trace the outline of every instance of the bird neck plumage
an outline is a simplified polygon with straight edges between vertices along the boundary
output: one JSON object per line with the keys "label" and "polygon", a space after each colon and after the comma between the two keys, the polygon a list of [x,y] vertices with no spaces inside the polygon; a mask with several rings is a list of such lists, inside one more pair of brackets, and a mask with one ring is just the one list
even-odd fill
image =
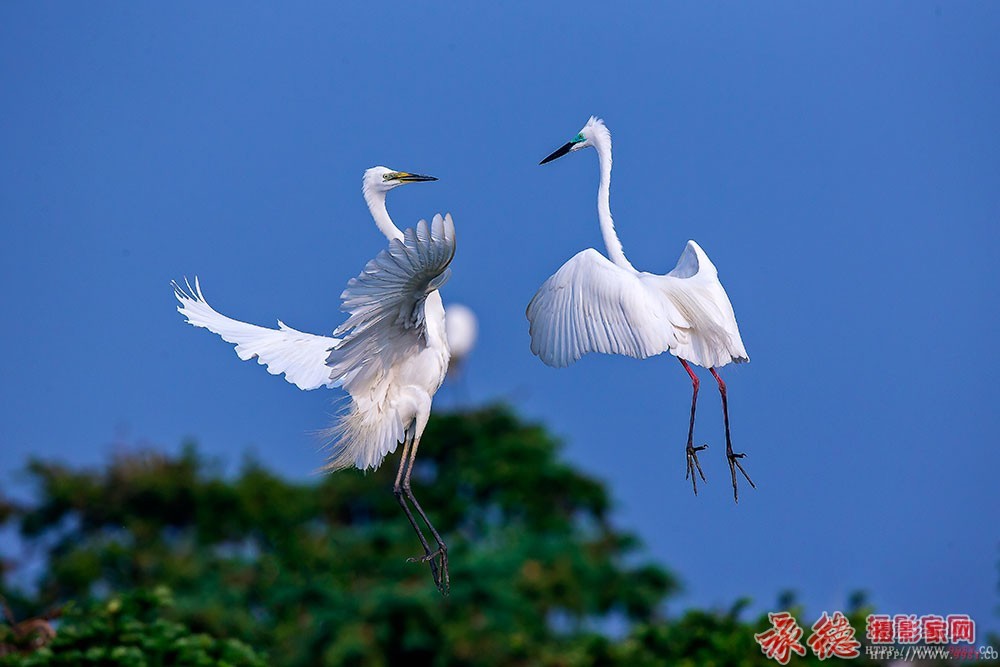
{"label": "bird neck plumage", "polygon": [[394,239],[403,240],[404,236],[398,227],[395,226],[388,213],[386,206],[386,191],[378,191],[373,189],[365,188],[363,193],[369,209],[372,216],[378,229],[390,240]]}
{"label": "bird neck plumage", "polygon": [[598,194],[598,210],[599,222],[609,258],[616,265],[626,269],[635,270],[624,254],[621,242],[615,230],[610,208],[610,186],[612,162],[610,135],[600,134],[595,138],[594,145],[599,157],[600,171],[600,182]]}

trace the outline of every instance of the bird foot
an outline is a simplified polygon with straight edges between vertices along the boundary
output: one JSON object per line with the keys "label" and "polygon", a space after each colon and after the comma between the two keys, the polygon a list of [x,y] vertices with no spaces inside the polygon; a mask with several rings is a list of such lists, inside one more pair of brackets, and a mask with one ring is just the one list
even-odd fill
{"label": "bird foot", "polygon": [[748,475],[739,460],[746,457],[746,454],[742,452],[738,453],[734,453],[730,446],[727,450],[727,457],[730,469],[735,502],[738,503],[738,492],[736,471],[737,467],[752,488],[756,488],[755,484]]}
{"label": "bird foot", "polygon": [[442,543],[437,551],[427,553],[423,556],[407,558],[407,562],[414,563],[428,563],[431,569],[434,582],[436,587],[442,595],[447,596],[450,590],[450,582],[448,562],[447,546]]}
{"label": "bird foot", "polygon": [[687,465],[687,470],[685,479],[691,478],[694,494],[697,495],[697,478],[694,471],[697,470],[697,474],[700,475],[703,481],[707,482],[702,470],[698,459],[697,452],[707,449],[709,445],[703,445],[695,447],[690,443],[686,447]]}

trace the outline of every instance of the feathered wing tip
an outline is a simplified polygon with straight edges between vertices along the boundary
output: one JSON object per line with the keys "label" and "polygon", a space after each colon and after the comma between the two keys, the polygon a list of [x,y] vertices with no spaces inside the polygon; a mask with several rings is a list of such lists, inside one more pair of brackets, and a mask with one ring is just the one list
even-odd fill
{"label": "feathered wing tip", "polygon": [[196,274],[193,286],[185,275],[184,280],[184,286],[179,285],[177,281],[171,281],[175,296],[179,303],[177,311],[185,317],[185,321],[192,326],[206,328],[216,333],[214,325],[217,321],[224,321],[229,319],[217,312],[208,303],[203,294],[198,276]]}
{"label": "feathered wing tip", "polygon": [[705,367],[720,367],[732,362],[739,363],[750,361],[742,341],[732,306],[719,278],[717,269],[703,249],[694,240],[689,240],[681,254],[675,267],[664,278],[677,280],[668,288],[671,298],[691,322],[691,328],[678,331],[678,347],[671,350],[672,354]]}
{"label": "feathered wing tip", "polygon": [[[353,329],[362,332],[374,322],[373,318],[386,304],[390,297],[398,298],[399,285],[428,267],[438,271],[426,286],[426,293],[440,288],[451,275],[447,265],[455,255],[455,226],[449,213],[444,216],[437,214],[429,225],[426,220],[420,220],[415,227],[403,230],[403,239],[392,239],[386,248],[366,264],[362,272],[356,277],[349,280],[347,286],[340,296],[342,301],[341,310],[350,313],[350,317],[334,331],[334,336],[347,336]],[[334,354],[328,363],[334,364]]]}
{"label": "feathered wing tip", "polygon": [[198,276],[194,277],[195,285],[194,289],[186,276],[184,278],[185,287],[181,287],[175,280],[171,280],[171,286],[172,286],[176,297],[181,304],[177,310],[183,314],[186,304],[193,301],[199,301],[204,303],[205,299],[201,291]]}
{"label": "feathered wing tip", "polygon": [[206,329],[218,335],[225,341],[234,345],[236,354],[243,361],[254,359],[272,375],[284,375],[286,380],[303,390],[311,390],[324,386],[331,387],[335,386],[325,362],[329,350],[339,343],[338,339],[305,333],[288,326],[279,320],[277,329],[262,327],[230,318],[216,311],[207,301],[202,292],[199,280],[195,277],[194,288],[186,278],[184,288],[172,280],[175,295],[179,303],[178,310],[192,326]]}

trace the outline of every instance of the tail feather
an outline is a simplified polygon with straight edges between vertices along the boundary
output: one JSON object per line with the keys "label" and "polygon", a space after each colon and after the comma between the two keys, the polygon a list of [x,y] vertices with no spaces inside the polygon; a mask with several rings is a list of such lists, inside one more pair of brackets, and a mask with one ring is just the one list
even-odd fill
{"label": "tail feather", "polygon": [[365,410],[354,400],[350,400],[344,412],[335,425],[323,431],[322,435],[327,442],[329,452],[326,464],[322,467],[322,471],[330,472],[350,467],[356,467],[362,470],[376,469],[387,454],[394,452],[398,443],[403,441],[405,428],[398,414],[393,409],[381,409],[386,406],[370,406]]}

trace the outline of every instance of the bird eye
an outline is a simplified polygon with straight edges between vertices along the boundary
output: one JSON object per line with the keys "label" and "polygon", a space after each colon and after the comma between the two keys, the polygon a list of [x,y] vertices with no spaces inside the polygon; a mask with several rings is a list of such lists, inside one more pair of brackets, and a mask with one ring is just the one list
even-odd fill
{"label": "bird eye", "polygon": [[388,173],[383,175],[383,180],[386,181],[392,180],[397,175],[394,173]]}

